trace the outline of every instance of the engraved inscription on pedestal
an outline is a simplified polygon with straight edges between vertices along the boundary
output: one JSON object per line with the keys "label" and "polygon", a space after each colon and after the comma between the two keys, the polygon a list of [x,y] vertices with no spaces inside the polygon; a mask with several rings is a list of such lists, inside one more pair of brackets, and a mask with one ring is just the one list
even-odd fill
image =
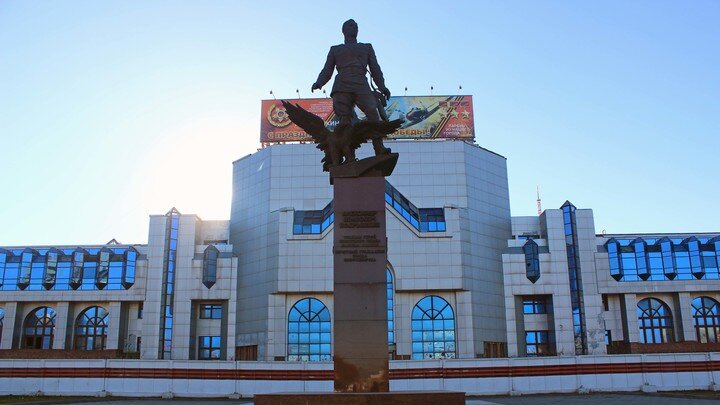
{"label": "engraved inscription on pedestal", "polygon": [[[345,263],[352,262],[375,262],[378,260],[373,256],[386,254],[385,242],[380,240],[374,232],[355,235],[344,235],[336,244],[334,253],[338,259]],[[339,228],[346,228],[361,229],[368,228],[372,229],[380,227],[377,217],[378,213],[374,211],[350,211],[341,213],[341,218],[339,222]]]}
{"label": "engraved inscription on pedestal", "polygon": [[336,217],[334,231],[334,305],[335,309],[334,334],[335,390],[339,392],[384,392],[389,390],[388,377],[386,275],[387,256],[385,226],[384,177],[335,178],[334,186],[335,201],[334,205]]}

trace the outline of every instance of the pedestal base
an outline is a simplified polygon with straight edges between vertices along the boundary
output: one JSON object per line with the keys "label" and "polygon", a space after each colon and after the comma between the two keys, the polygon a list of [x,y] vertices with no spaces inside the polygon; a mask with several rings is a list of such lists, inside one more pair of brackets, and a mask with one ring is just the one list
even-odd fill
{"label": "pedestal base", "polygon": [[386,177],[391,175],[397,163],[399,157],[398,153],[390,153],[384,155],[374,156],[337,166],[330,167],[329,171],[330,175],[330,185],[334,184],[334,178],[340,178],[375,177],[375,176]]}
{"label": "pedestal base", "polygon": [[348,393],[306,392],[294,393],[290,392],[286,393],[259,394],[254,397],[254,405],[364,405],[434,405],[438,404],[447,405],[465,405],[465,394],[461,392],[441,391],[399,391],[394,392]]}

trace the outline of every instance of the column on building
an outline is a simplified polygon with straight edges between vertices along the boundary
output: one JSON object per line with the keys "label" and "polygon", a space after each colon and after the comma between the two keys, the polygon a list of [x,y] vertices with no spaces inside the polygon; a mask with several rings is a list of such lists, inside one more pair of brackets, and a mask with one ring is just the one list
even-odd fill
{"label": "column on building", "polygon": [[627,343],[639,343],[639,330],[637,324],[637,298],[636,294],[620,294],[621,313],[624,341]]}
{"label": "column on building", "polygon": [[519,349],[521,332],[524,337],[524,330],[521,324],[523,318],[522,309],[522,303],[517,304],[520,297],[512,296],[512,290],[506,285],[505,303],[506,325],[507,353],[509,357],[518,357],[520,350]]}
{"label": "column on building", "polygon": [[68,341],[68,328],[70,328],[70,332],[72,332],[72,316],[70,316],[70,307],[69,302],[63,301],[65,302],[57,302],[54,308],[56,313],[54,334],[52,348],[55,349],[60,349],[73,348],[70,343],[70,347],[65,346]]}
{"label": "column on building", "polygon": [[106,340],[106,349],[111,350],[115,350],[119,349],[119,342],[122,340],[120,336],[121,330],[121,302],[117,301],[108,303],[107,310],[109,315],[108,332]]}
{"label": "column on building", "polygon": [[142,340],[140,355],[141,359],[158,359],[159,355],[160,323],[162,284],[166,229],[166,215],[154,215],[150,217],[147,255],[146,284],[146,296],[143,305]]}
{"label": "column on building", "polygon": [[231,282],[232,287],[230,291],[230,300],[224,307],[223,319],[225,332],[227,336],[226,351],[226,360],[236,360],[236,348],[238,345],[236,339],[237,311],[237,307],[235,304],[237,301],[237,288],[235,288],[236,282],[238,261],[237,257],[233,257],[231,262],[232,283]]}
{"label": "column on building", "polygon": [[579,270],[582,274],[581,280],[582,302],[586,329],[585,332],[588,354],[593,355],[600,355],[608,353],[605,341],[605,326],[603,315],[602,297],[598,289],[595,261],[595,253],[597,249],[593,215],[592,210],[588,209],[577,209],[575,212],[576,216],[578,248],[580,262]]}
{"label": "column on building", "polygon": [[17,302],[6,302],[2,305],[5,312],[4,320],[3,318],[2,336],[0,336],[0,349],[11,349],[13,346],[14,334],[16,330],[15,326],[16,324],[15,319],[16,321],[18,305]]}
{"label": "column on building", "polygon": [[697,336],[694,325],[693,320],[692,297],[690,293],[684,292],[678,292],[675,300],[676,304],[676,307],[674,311],[674,317],[677,322],[676,322],[679,326],[677,334],[681,341],[697,341]]}
{"label": "column on building", "polygon": [[563,217],[562,210],[546,210],[541,217],[542,232],[546,237],[551,260],[550,265],[550,271],[554,276],[552,296],[553,325],[555,338],[556,352],[558,356],[570,356],[575,354],[575,343],[573,329],[572,306],[568,276],[568,266]]}

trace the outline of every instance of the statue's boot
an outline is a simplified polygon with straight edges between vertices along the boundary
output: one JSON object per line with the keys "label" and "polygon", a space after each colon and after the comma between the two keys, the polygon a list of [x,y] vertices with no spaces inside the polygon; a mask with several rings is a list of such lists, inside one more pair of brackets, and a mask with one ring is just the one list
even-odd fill
{"label": "statue's boot", "polygon": [[384,146],[383,143],[382,137],[377,137],[372,139],[372,142],[376,157],[377,156],[378,156],[391,153],[391,149]]}

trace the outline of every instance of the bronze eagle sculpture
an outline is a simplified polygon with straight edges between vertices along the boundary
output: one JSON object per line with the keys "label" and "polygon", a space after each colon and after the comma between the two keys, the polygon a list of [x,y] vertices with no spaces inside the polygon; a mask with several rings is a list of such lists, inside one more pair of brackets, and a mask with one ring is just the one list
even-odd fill
{"label": "bronze eagle sculpture", "polygon": [[329,171],[329,167],[355,161],[355,151],[360,145],[368,140],[390,134],[396,131],[403,123],[402,118],[391,121],[371,121],[365,120],[352,124],[339,125],[333,132],[326,127],[322,118],[309,112],[298,105],[294,105],[286,101],[281,102],[286,111],[290,120],[301,128],[312,137],[316,144],[316,147],[325,153],[322,162],[324,171]]}

